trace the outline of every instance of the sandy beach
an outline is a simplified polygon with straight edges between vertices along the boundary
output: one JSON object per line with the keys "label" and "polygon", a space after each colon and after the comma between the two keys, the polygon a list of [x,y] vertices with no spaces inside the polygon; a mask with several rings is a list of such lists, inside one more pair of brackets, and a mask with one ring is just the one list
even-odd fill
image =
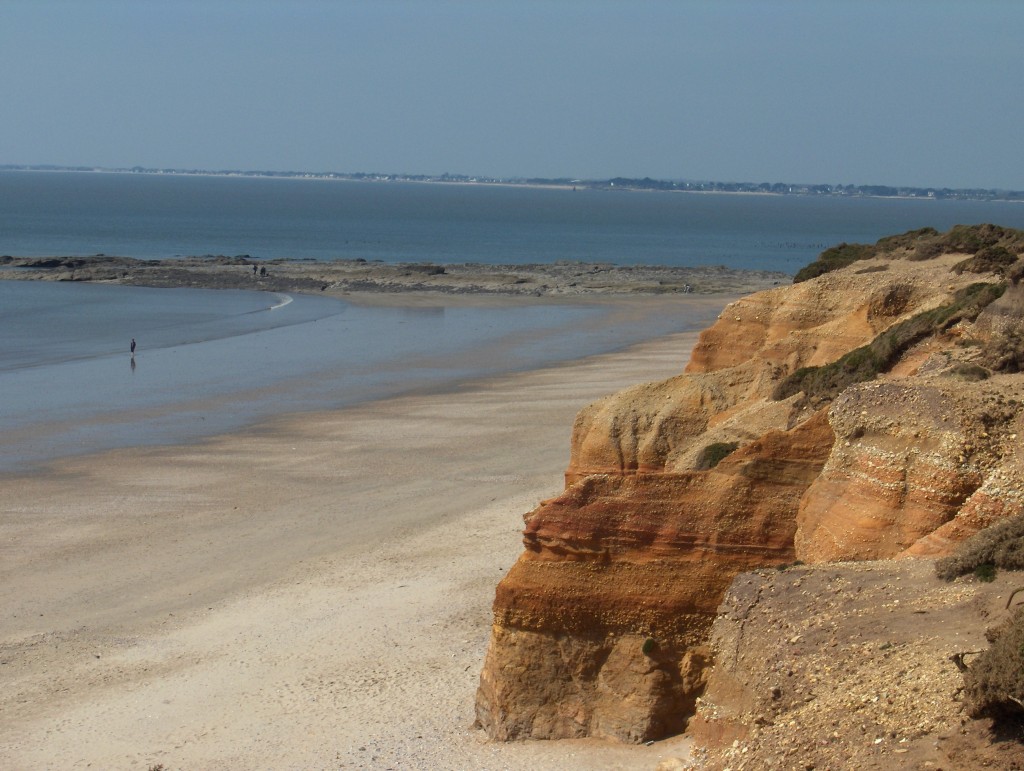
{"label": "sandy beach", "polygon": [[[494,586],[519,554],[522,514],[561,489],[573,417],[584,404],[622,387],[680,373],[697,336],[687,332],[648,342],[625,351],[465,385],[455,392],[404,397],[327,413],[284,416],[246,431],[187,446],[125,450],[61,461],[40,474],[0,477],[0,597],[0,766],[7,768],[241,769],[427,768],[450,769],[651,769],[662,758],[686,754],[685,739],[629,748],[594,740],[497,744],[473,727],[473,699],[488,637]],[[719,296],[700,300],[721,307],[731,298]]]}

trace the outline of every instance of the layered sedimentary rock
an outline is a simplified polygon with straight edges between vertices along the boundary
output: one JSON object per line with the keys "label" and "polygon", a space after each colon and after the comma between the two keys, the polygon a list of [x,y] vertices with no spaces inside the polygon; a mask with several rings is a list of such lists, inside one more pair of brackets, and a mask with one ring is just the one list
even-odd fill
{"label": "layered sedimentary rock", "polygon": [[476,712],[481,723],[497,738],[603,736],[641,741],[681,730],[702,685],[706,654],[702,646],[722,593],[737,571],[793,559],[793,509],[804,488],[820,469],[833,439],[824,414],[787,432],[772,431],[707,471],[590,475],[528,515],[525,534],[526,551],[497,590],[493,639],[483,674]]}
{"label": "layered sedimentary rock", "polygon": [[937,556],[948,552],[954,544],[1003,517],[1024,512],[1024,474],[1017,451],[1019,434],[1024,438],[1024,420],[1019,399],[1005,394],[1020,394],[1020,376],[999,375],[979,384],[964,383],[951,372],[956,367],[944,360],[943,371],[935,375],[858,385],[838,396],[828,415],[837,439],[825,467],[801,499],[796,540],[796,557],[806,562],[893,558],[901,556]]}
{"label": "layered sedimentary rock", "polygon": [[[999,275],[951,271],[965,255],[942,255],[925,263],[907,261],[897,252],[798,284],[752,295],[726,307],[716,324],[702,334],[685,373],[664,382],[633,387],[582,410],[575,423],[565,491],[526,516],[523,555],[496,590],[492,636],[477,697],[477,721],[498,739],[606,736],[637,742],[681,731],[705,682],[709,660],[708,631],[722,596],[735,574],[752,568],[789,562],[865,559],[940,552],[999,516],[1021,510],[1024,477],[1014,451],[1024,392],[1018,378],[973,364],[1020,318],[1018,288],[992,303],[1006,281]],[[977,293],[972,285],[984,279],[999,291]],[[803,391],[783,387],[810,372]],[[971,303],[976,296],[992,304],[981,313]]]}
{"label": "layered sedimentary rock", "polygon": [[939,387],[915,383],[877,382],[854,386],[838,396],[828,417],[838,440],[823,471],[804,496],[798,515],[797,556],[804,562],[889,558],[898,554],[951,519],[983,480],[978,469],[965,461],[970,448],[968,417],[958,412],[951,396]]}

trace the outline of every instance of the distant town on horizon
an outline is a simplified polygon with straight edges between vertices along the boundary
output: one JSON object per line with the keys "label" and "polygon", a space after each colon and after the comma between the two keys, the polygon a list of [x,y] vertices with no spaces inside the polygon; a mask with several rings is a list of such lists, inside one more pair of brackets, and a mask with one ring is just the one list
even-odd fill
{"label": "distant town on horizon", "polygon": [[1,171],[41,171],[115,173],[190,176],[215,176],[391,182],[411,182],[568,187],[578,189],[663,191],[854,197],[881,197],[896,198],[1024,201],[1024,191],[996,189],[868,185],[842,185],[772,182],[737,182],[670,180],[619,177],[604,179],[540,178],[478,176],[446,173],[439,175],[351,172],[318,172],[250,170],[225,170],[134,167],[66,166],[48,164],[0,164]]}

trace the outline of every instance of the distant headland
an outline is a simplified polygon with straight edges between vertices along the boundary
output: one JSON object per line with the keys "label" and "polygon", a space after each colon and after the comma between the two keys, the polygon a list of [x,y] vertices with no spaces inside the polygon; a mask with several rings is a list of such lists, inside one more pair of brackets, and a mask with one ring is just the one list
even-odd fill
{"label": "distant headland", "polygon": [[740,182],[669,180],[618,177],[606,179],[544,178],[540,177],[495,177],[445,173],[440,175],[363,172],[182,169],[177,168],[68,166],[40,164],[34,165],[0,164],[0,171],[43,171],[112,173],[188,176],[219,176],[265,178],[310,179],[385,182],[407,182],[526,186],[605,190],[621,190],[847,197],[867,197],[1004,201],[1024,201],[1024,191],[996,189],[870,185],[816,184],[776,182]]}

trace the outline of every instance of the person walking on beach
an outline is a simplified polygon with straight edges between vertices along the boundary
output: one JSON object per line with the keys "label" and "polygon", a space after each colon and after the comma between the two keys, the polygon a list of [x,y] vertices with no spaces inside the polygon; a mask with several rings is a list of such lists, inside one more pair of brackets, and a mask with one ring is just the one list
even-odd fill
{"label": "person walking on beach", "polygon": [[136,348],[136,341],[133,337],[130,344],[130,351],[132,356],[134,357],[134,355]]}

